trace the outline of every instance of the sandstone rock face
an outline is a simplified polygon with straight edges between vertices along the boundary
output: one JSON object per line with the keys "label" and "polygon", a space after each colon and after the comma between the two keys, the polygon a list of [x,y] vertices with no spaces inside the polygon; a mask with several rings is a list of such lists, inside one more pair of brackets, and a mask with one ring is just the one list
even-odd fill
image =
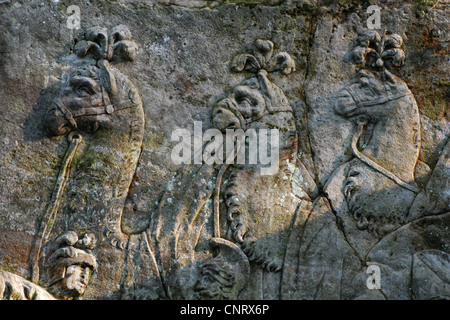
{"label": "sandstone rock face", "polygon": [[410,1],[372,1],[378,10],[368,11],[369,4],[352,1],[94,1],[54,1],[0,1],[0,96],[0,299],[399,299],[448,299],[450,295],[450,147],[448,58],[450,5]]}

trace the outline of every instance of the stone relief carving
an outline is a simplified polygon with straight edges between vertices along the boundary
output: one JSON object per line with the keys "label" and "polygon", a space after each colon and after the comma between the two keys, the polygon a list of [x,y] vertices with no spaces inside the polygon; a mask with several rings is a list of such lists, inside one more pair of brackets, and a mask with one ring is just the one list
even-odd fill
{"label": "stone relief carving", "polygon": [[[274,53],[274,42],[259,39],[254,42],[252,53],[240,53],[231,61],[230,70],[249,75],[211,107],[210,125],[224,134],[227,129],[278,129],[280,133],[279,170],[275,175],[260,175],[261,164],[188,164],[182,167],[170,181],[154,212],[147,213],[147,228],[139,233],[127,232],[122,218],[143,145],[145,120],[143,104],[137,89],[113,64],[136,59],[137,48],[127,27],[122,25],[109,30],[98,27],[88,29],[76,39],[68,61],[71,70],[64,76],[59,92],[48,109],[45,126],[50,137],[66,136],[67,140],[56,140],[67,146],[50,202],[42,216],[31,260],[31,282],[10,272],[0,271],[0,299],[74,299],[84,294],[92,274],[103,263],[94,255],[99,242],[108,242],[108,249],[125,252],[122,298],[160,299],[374,299],[444,298],[450,296],[448,274],[449,254],[436,244],[448,236],[445,228],[449,223],[448,193],[441,181],[449,177],[450,143],[446,145],[427,183],[423,186],[416,183],[415,172],[421,145],[419,110],[414,96],[404,81],[389,71],[405,62],[402,37],[396,34],[380,36],[376,31],[364,31],[353,41],[349,52],[343,59],[362,68],[348,84],[335,94],[331,107],[336,115],[352,122],[353,132],[348,151],[351,159],[336,169],[321,190],[298,156],[300,149],[294,111],[285,94],[273,78],[296,71],[294,59],[286,52]],[[369,264],[383,265],[384,270],[381,290],[369,290],[365,284]],[[66,231],[52,240],[54,226]],[[64,222],[57,221],[60,214],[66,214]],[[432,190],[440,192],[436,201]]]}
{"label": "stone relief carving", "polygon": [[[68,224],[96,224],[92,221],[100,218],[92,216],[86,220],[90,212],[101,211],[103,219],[111,221],[106,228],[108,238],[116,245],[123,248],[126,238],[122,233],[118,224],[141,151],[145,122],[142,101],[136,88],[128,78],[110,65],[110,62],[132,61],[136,56],[137,45],[131,40],[131,34],[124,25],[112,28],[110,32],[103,28],[95,27],[88,30],[81,35],[74,47],[74,69],[66,78],[62,88],[47,116],[47,128],[51,135],[60,135],[75,130],[84,136],[86,143],[84,151],[79,157],[78,165],[69,184],[69,209],[72,221]],[[102,198],[102,203],[98,203],[98,197]],[[112,156],[111,150],[116,151]]]}
{"label": "stone relief carving", "polygon": [[97,262],[92,252],[96,245],[97,240],[93,234],[85,234],[80,237],[73,231],[67,231],[53,241],[47,242],[43,249],[41,261],[41,267],[45,272],[41,275],[40,282],[51,293],[56,297],[75,298],[82,296],[89,282],[91,275],[97,268]]}
{"label": "stone relief carving", "polygon": [[221,189],[221,196],[225,205],[222,209],[227,218],[225,237],[239,245],[251,263],[250,281],[255,278],[255,272],[272,274],[278,272],[283,267],[282,254],[285,250],[287,231],[300,199],[309,199],[309,194],[314,192],[315,185],[305,168],[297,158],[298,141],[292,108],[282,90],[268,79],[267,72],[279,71],[283,74],[288,74],[295,70],[295,63],[288,53],[284,52],[273,55],[273,43],[266,40],[255,40],[253,54],[241,54],[235,57],[231,64],[231,70],[235,72],[246,70],[255,74],[234,88],[232,93],[219,102],[212,110],[213,123],[220,129],[233,128],[239,123],[239,128],[276,128],[280,130],[280,163],[278,173],[270,176],[262,176],[252,165],[240,165],[232,166],[227,176],[227,182]]}
{"label": "stone relief carving", "polygon": [[92,273],[97,267],[97,261],[92,252],[96,245],[96,237],[92,234],[84,234],[81,238],[74,231],[68,231],[60,236],[45,243],[39,261],[41,273],[39,285],[33,282],[27,280],[22,277],[6,271],[0,271],[0,298],[6,300],[44,300],[67,299],[78,298],[82,296],[89,282]]}
{"label": "stone relief carving", "polygon": [[[155,259],[160,266],[160,275],[166,298],[220,297],[225,298],[235,297],[244,287],[244,279],[248,279],[249,275],[248,259],[262,265],[267,269],[276,271],[281,263],[275,245],[270,252],[262,248],[267,245],[262,238],[262,234],[266,235],[264,229],[264,219],[279,219],[279,225],[274,234],[288,227],[291,215],[295,208],[291,203],[283,213],[276,217],[268,213],[260,217],[260,225],[255,225],[256,216],[249,216],[244,208],[239,206],[240,197],[245,197],[251,189],[241,194],[239,188],[250,187],[249,182],[255,185],[266,184],[271,186],[280,179],[289,191],[289,199],[304,197],[308,197],[300,185],[304,182],[289,178],[283,179],[279,176],[265,179],[260,176],[259,165],[224,164],[186,165],[172,180],[158,207],[157,211],[152,214],[149,228],[146,236],[155,253]],[[279,172],[283,176],[287,173],[292,177],[295,171],[301,170],[296,166],[296,135],[292,109],[281,89],[268,79],[268,70],[289,73],[295,67],[292,58],[286,53],[280,53],[272,57],[273,43],[265,40],[256,40],[253,54],[237,55],[230,65],[233,71],[249,70],[253,75],[232,89],[232,93],[219,101],[212,109],[211,118],[213,127],[225,133],[226,129],[279,128],[281,132],[280,136],[281,164]],[[232,253],[239,261],[233,262],[236,258],[224,263],[228,256],[221,251]],[[211,257],[211,246],[222,252]],[[198,277],[202,279],[199,284],[192,280]],[[219,293],[217,288],[221,288],[228,293]],[[250,237],[249,229],[256,238]],[[267,210],[271,205],[265,204]],[[197,274],[200,268],[202,274]]]}
{"label": "stone relief carving", "polygon": [[247,257],[239,247],[224,239],[218,238],[212,238],[210,244],[213,248],[217,252],[214,257],[205,261],[201,269],[201,276],[194,288],[198,298],[204,300],[233,300],[237,299],[239,294],[246,285],[249,280],[250,270],[250,265]]}
{"label": "stone relief carving", "polygon": [[[356,40],[358,46],[351,51],[349,60],[354,63],[364,63],[375,68],[375,73],[365,70],[360,71],[355,82],[342,89],[335,101],[335,112],[355,123],[355,131],[351,141],[351,152],[355,158],[351,161],[344,184],[344,195],[353,216],[358,222],[358,228],[362,229],[370,227],[375,232],[383,234],[383,227],[388,232],[404,224],[407,219],[408,209],[419,190],[414,178],[414,170],[419,156],[420,146],[420,122],[417,104],[411,92],[403,81],[391,74],[386,67],[391,66],[399,66],[404,63],[404,54],[401,49],[402,39],[396,34],[381,38],[376,32],[370,31],[359,35]],[[372,200],[372,195],[389,200],[386,208],[371,208],[363,203],[375,204],[380,201]],[[396,199],[391,199],[390,193],[396,194]]]}
{"label": "stone relief carving", "polygon": [[[420,119],[416,101],[404,82],[392,74],[387,68],[400,66],[405,61],[401,37],[395,34],[381,38],[375,31],[364,31],[356,39],[346,61],[369,68],[358,72],[355,80],[336,94],[333,107],[336,113],[354,123],[354,131],[350,147],[352,157],[348,162],[337,168],[325,185],[324,191],[336,215],[336,223],[331,215],[326,223],[334,223],[334,237],[343,241],[336,249],[340,254],[334,257],[330,251],[322,252],[330,261],[322,261],[322,257],[304,252],[305,265],[298,269],[304,269],[296,276],[309,275],[311,283],[313,278],[310,273],[331,266],[337,261],[347,265],[338,271],[331,272],[336,278],[347,279],[349,270],[365,269],[370,264],[379,264],[390,271],[382,289],[363,292],[356,290],[352,293],[349,288],[365,288],[354,284],[348,288],[341,288],[341,298],[399,299],[434,297],[434,291],[420,290],[409,282],[411,278],[426,277],[427,272],[442,274],[448,265],[448,254],[429,244],[418,231],[418,223],[426,230],[448,220],[448,209],[443,208],[439,211],[418,214],[414,213],[418,206],[417,199],[429,191],[419,188],[415,181],[414,174],[419,155],[420,141]],[[425,272],[409,265],[409,261],[418,261],[422,255],[441,261],[440,267],[435,266]],[[325,250],[316,240],[323,231],[321,226],[326,217],[311,220],[309,228],[318,232],[308,246],[316,245]],[[444,277],[433,284],[440,288],[440,296],[448,295],[448,282]],[[320,287],[321,278],[313,285],[306,281],[296,289],[307,293],[310,285]],[[396,251],[396,245],[391,242],[407,237],[407,245],[401,250]],[[438,167],[434,168],[442,177],[446,176],[445,170]],[[396,274],[396,288],[388,284]],[[362,281],[361,273],[354,278],[355,283]],[[308,237],[308,225],[302,235]],[[308,297],[306,293],[293,296]],[[446,161],[447,155],[443,155],[441,161]],[[306,267],[310,262],[314,267]],[[419,219],[431,215],[428,219]],[[392,253],[386,256],[387,250]]]}
{"label": "stone relief carving", "polygon": [[[128,78],[109,64],[118,62],[131,61],[136,57],[137,48],[127,27],[119,24],[108,32],[105,28],[95,27],[82,32],[75,41],[72,54],[67,60],[69,67],[67,73],[63,77],[61,88],[48,109],[45,122],[45,128],[49,137],[66,136],[69,145],[63,159],[50,202],[40,219],[40,226],[37,232],[38,242],[33,246],[30,265],[32,282],[28,282],[18,276],[6,275],[4,298],[44,298],[52,296],[39,289],[34,283],[39,283],[56,297],[65,299],[80,297],[84,292],[90,278],[90,274],[96,269],[96,259],[90,252],[96,244],[96,236],[88,233],[79,238],[74,231],[68,231],[54,241],[49,241],[54,226],[58,224],[58,214],[69,214],[63,229],[74,230],[90,230],[99,235],[99,220],[119,221],[141,150],[144,128],[144,114],[141,100],[137,90]],[[122,234],[115,223],[111,224],[106,223],[105,230],[116,246],[124,246],[118,239]]]}

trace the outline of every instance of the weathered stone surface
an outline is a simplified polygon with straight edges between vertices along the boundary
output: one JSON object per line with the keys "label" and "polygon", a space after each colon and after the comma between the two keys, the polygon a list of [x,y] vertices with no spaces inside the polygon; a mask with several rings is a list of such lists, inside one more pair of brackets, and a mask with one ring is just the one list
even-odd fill
{"label": "weathered stone surface", "polygon": [[[450,5],[418,1],[283,1],[71,1],[0,1],[0,98],[0,299],[449,299],[450,146],[448,57]],[[247,156],[240,163],[238,154],[228,163],[225,145],[228,130],[242,130]],[[251,162],[253,133],[270,132],[267,143],[257,141],[271,153],[270,161]],[[379,5],[381,21],[379,29],[368,29],[368,5]],[[174,161],[174,149],[194,143],[187,165]],[[69,29],[75,11],[67,11],[70,4],[78,7],[81,29]],[[185,132],[191,141],[173,139],[174,132]],[[223,162],[205,162],[205,154],[214,159],[223,155]]]}

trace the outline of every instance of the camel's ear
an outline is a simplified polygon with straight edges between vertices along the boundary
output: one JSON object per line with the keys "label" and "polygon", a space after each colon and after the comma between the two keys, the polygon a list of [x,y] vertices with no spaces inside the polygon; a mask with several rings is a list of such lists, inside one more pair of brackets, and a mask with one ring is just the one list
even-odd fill
{"label": "camel's ear", "polygon": [[273,87],[270,81],[267,77],[267,72],[264,70],[260,70],[258,73],[258,79],[260,84],[260,88],[263,93],[267,96],[269,97],[273,97],[274,93]]}
{"label": "camel's ear", "polygon": [[264,70],[260,70],[258,73],[258,78],[260,86],[260,89],[263,94],[266,104],[267,110],[271,113],[283,111],[291,112],[292,109],[287,99],[282,90],[270,81],[267,76],[267,72]]}
{"label": "camel's ear", "polygon": [[111,95],[114,95],[118,93],[118,91],[116,79],[113,73],[110,68],[109,63],[107,60],[101,59],[103,60],[99,60],[97,64],[101,71],[101,78],[100,80],[103,85],[108,91]]}
{"label": "camel's ear", "polygon": [[258,78],[260,86],[260,89],[263,94],[264,98],[265,96],[266,107],[271,114],[277,106],[273,106],[272,102],[278,100],[275,98],[276,92],[270,80],[267,77],[267,72],[263,69],[258,72]]}

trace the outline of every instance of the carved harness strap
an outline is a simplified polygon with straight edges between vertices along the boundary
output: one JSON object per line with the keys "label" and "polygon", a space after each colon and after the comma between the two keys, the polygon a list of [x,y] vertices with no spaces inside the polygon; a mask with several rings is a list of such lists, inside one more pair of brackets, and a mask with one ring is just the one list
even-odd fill
{"label": "carved harness strap", "polygon": [[379,172],[396,183],[397,185],[415,193],[418,193],[420,190],[416,187],[404,181],[390,171],[379,165],[375,162],[364,155],[358,150],[357,145],[358,140],[362,133],[364,128],[365,122],[358,121],[357,125],[357,129],[352,139],[351,146],[353,152],[356,157],[361,161],[375,170]]}
{"label": "carved harness strap", "polygon": [[[357,147],[357,143],[360,137],[367,122],[361,119],[357,119],[357,128],[352,138],[351,144],[351,148],[355,156],[361,161],[375,170],[382,174],[396,183],[397,185],[415,193],[417,193],[420,191],[417,187],[410,184],[404,181],[396,175],[387,169],[381,166],[371,159],[370,159],[359,151]],[[355,92],[347,89],[348,93],[350,94],[358,107],[365,107],[380,104],[399,99],[412,94],[409,90],[405,91],[392,95],[378,99],[366,101],[361,101],[358,96]]]}
{"label": "carved harness strap", "polygon": [[[351,149],[356,158],[393,181],[398,185],[417,194],[420,190],[416,187],[406,182],[401,179],[396,175],[387,169],[381,166],[374,161],[363,154],[358,150],[357,145],[359,139],[363,132],[364,128],[367,123],[367,120],[357,119],[357,128],[352,138],[351,145]],[[350,88],[345,89],[352,98],[358,108],[368,107],[382,104],[402,98],[413,94],[408,90],[403,90],[393,95],[388,92],[387,96],[381,97],[381,98],[363,101],[356,91]]]}
{"label": "carved harness strap", "polygon": [[352,89],[353,88],[347,87],[349,88],[345,88],[345,89],[350,95],[358,108],[361,107],[366,107],[383,104],[388,102],[391,101],[397,100],[406,96],[412,95],[412,92],[408,90],[403,90],[393,95],[388,92],[386,96],[383,96],[377,99],[373,99],[365,101],[363,101],[357,91]]}
{"label": "carved harness strap", "polygon": [[278,113],[286,112],[293,113],[289,108],[284,108],[272,109],[271,107],[267,107],[267,104],[271,104],[268,98],[264,97],[266,104],[266,112],[265,112],[257,117],[252,117],[246,120],[241,112],[235,102],[230,99],[226,99],[225,104],[227,105],[221,107],[225,109],[230,110],[238,119],[241,126],[241,129],[246,130],[249,125],[253,122],[256,122],[260,120],[269,115],[272,115]]}
{"label": "carved harness strap", "polygon": [[77,125],[75,119],[74,119],[72,114],[69,109],[67,109],[63,102],[58,98],[57,98],[53,100],[53,102],[63,114],[64,116],[70,123],[74,128],[77,128]]}
{"label": "carved harness strap", "polygon": [[105,89],[101,85],[102,99],[103,106],[101,107],[82,108],[81,110],[70,111],[58,97],[53,101],[74,128],[78,128],[75,119],[76,118],[84,116],[92,116],[104,114],[113,114],[114,112],[138,106],[138,104],[133,101],[131,97],[129,99],[131,100],[125,100],[118,102],[114,104],[107,104],[105,101]]}
{"label": "carved harness strap", "polygon": [[65,186],[69,177],[69,170],[76,151],[83,138],[80,133],[73,131],[68,134],[67,138],[69,143],[68,148],[63,159],[49,203],[46,208],[41,219],[41,223],[38,234],[39,241],[31,254],[32,258],[32,276],[31,274],[32,281],[37,283],[39,278],[39,266],[38,262],[42,246],[46,242],[47,242],[51,233],[55,222]]}

